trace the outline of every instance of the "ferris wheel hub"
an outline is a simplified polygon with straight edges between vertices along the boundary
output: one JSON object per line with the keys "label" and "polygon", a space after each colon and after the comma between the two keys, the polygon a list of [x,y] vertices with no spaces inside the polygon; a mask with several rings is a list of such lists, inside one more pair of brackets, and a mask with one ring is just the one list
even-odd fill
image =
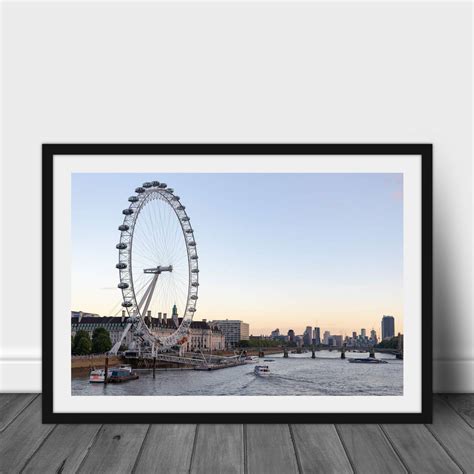
{"label": "ferris wheel hub", "polygon": [[173,266],[171,265],[167,266],[158,266],[154,268],[148,268],[143,270],[144,273],[151,274],[160,274],[163,272],[172,272],[173,270]]}

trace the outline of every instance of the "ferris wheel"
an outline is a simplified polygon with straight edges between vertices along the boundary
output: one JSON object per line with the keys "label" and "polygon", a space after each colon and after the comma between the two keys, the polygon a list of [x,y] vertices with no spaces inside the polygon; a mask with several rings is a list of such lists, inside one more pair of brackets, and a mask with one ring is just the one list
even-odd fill
{"label": "ferris wheel", "polygon": [[[129,330],[132,332],[134,341],[141,352],[154,354],[161,349],[181,345],[185,340],[197,306],[199,279],[198,257],[194,233],[189,217],[180,199],[166,183],[154,181],[144,183],[135,189],[135,194],[128,198],[129,206],[122,211],[124,217],[122,224],[117,228],[120,232],[120,240],[116,247],[119,253],[117,267],[120,279],[118,287],[122,292],[122,305],[128,312],[128,321],[121,338],[111,350],[115,353]],[[165,336],[156,336],[147,324],[146,316],[168,314],[173,306],[181,312],[181,319],[174,318],[174,332]]]}

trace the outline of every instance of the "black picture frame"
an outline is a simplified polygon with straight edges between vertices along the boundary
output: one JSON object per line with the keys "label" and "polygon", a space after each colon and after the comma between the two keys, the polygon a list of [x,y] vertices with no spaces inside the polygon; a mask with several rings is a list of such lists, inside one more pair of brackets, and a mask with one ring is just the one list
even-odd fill
{"label": "black picture frame", "polygon": [[[42,282],[42,395],[43,423],[146,423],[297,423],[432,423],[432,156],[433,148],[431,144],[42,144]],[[53,162],[55,155],[162,155],[174,155],[383,155],[421,155],[422,243],[421,261],[422,275],[421,295],[422,303],[422,376],[421,413],[416,413],[134,413],[57,413],[53,411],[53,320],[51,312],[53,305]]]}

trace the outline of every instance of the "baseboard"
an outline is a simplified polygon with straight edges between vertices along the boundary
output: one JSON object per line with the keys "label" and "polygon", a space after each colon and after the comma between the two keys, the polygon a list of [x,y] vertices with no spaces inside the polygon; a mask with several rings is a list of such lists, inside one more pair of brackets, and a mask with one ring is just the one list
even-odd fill
{"label": "baseboard", "polygon": [[9,360],[0,360],[0,392],[30,393],[42,391],[42,375],[41,371],[42,365],[41,360],[36,359],[32,360],[25,359],[19,360],[7,359]]}
{"label": "baseboard", "polygon": [[474,393],[474,360],[435,360],[433,363],[433,391],[436,393]]}
{"label": "baseboard", "polygon": [[[474,360],[435,360],[433,363],[433,391],[436,393],[474,393]],[[42,387],[41,382],[41,360],[0,360],[0,392],[41,392]]]}

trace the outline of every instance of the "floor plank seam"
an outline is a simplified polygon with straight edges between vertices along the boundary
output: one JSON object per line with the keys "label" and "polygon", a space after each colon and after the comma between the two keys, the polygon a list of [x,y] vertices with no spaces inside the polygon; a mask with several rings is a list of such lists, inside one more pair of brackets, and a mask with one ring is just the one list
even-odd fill
{"label": "floor plank seam", "polygon": [[100,426],[96,433],[89,444],[89,445],[85,451],[85,453],[76,471],[76,474],[80,472],[91,450],[98,438],[100,433],[104,430],[104,425],[100,425]]}
{"label": "floor plank seam", "polygon": [[386,440],[389,446],[395,454],[404,468],[408,474],[411,474],[411,471],[408,466],[405,462],[402,455],[401,454],[393,441],[382,425],[378,425]]}
{"label": "floor plank seam", "polygon": [[243,447],[244,467],[244,474],[248,474],[248,461],[247,442],[247,424],[243,424]]}
{"label": "floor plank seam", "polygon": [[441,448],[453,462],[460,470],[461,472],[465,474],[465,472],[462,466],[458,464],[458,463],[455,458],[450,451],[442,442],[437,436],[432,429],[430,425],[424,424],[426,425],[424,425],[433,437],[437,442]]}
{"label": "floor plank seam", "polygon": [[36,396],[32,398],[30,402],[25,405],[8,423],[0,430],[0,433],[2,433],[6,431],[7,429],[23,412],[25,410],[40,396],[40,394],[36,394]]}
{"label": "floor plank seam", "polygon": [[193,443],[191,455],[190,457],[189,474],[191,474],[195,456],[197,443],[198,436],[199,430],[200,425],[198,423],[196,426]]}
{"label": "floor plank seam", "polygon": [[347,459],[354,474],[357,474],[357,471],[353,462],[349,454],[349,451],[344,441],[339,429],[337,425],[333,425],[337,434],[337,435],[345,453]]}
{"label": "floor plank seam", "polygon": [[301,462],[298,451],[296,445],[293,429],[291,424],[288,424],[288,428],[289,430],[293,448],[296,460],[298,470],[299,474],[303,474],[303,471]]}
{"label": "floor plank seam", "polygon": [[466,419],[462,413],[458,411],[454,405],[453,406],[449,400],[449,397],[444,396],[439,398],[444,401],[468,426],[472,429],[474,429],[474,426],[470,423],[468,419]]}
{"label": "floor plank seam", "polygon": [[39,445],[33,452],[26,460],[26,461],[23,465],[19,471],[20,473],[24,472],[25,469],[31,460],[39,450],[40,450],[47,440],[50,437],[57,427],[57,425],[54,425],[52,429],[48,432]]}
{"label": "floor plank seam", "polygon": [[152,425],[150,424],[148,427],[145,435],[142,442],[133,466],[131,472],[133,474],[136,472],[136,468],[138,464],[142,454],[144,447],[146,441],[149,433],[151,429]]}

